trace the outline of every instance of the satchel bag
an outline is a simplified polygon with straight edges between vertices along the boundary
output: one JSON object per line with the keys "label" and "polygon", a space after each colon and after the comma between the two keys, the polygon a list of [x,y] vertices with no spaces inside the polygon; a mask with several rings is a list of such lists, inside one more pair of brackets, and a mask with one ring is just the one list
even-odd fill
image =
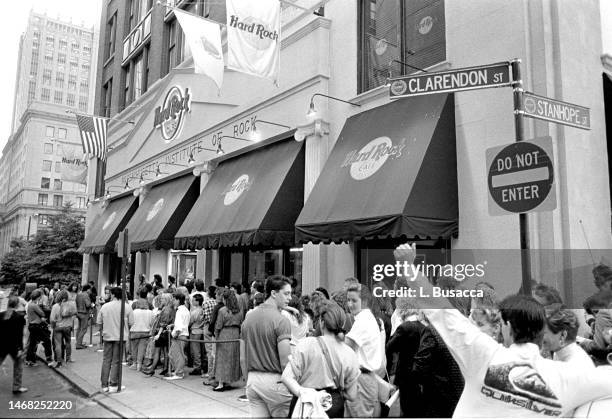
{"label": "satchel bag", "polygon": [[327,363],[327,365],[331,373],[334,378],[334,382],[336,386],[336,391],[329,392],[332,397],[332,406],[327,410],[336,410],[340,408],[340,407],[344,408],[345,399],[343,394],[344,388],[336,379],[337,375],[334,370],[331,363],[331,357],[328,350],[326,346],[322,341],[322,337],[315,338],[316,339],[321,348]]}

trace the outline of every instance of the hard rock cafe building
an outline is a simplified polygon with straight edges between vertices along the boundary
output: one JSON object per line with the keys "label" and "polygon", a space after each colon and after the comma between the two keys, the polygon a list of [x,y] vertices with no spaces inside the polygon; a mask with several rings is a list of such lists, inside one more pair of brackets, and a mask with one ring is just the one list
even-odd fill
{"label": "hard rock cafe building", "polygon": [[[181,40],[172,11],[143,1],[138,13],[130,15],[130,2],[111,2],[103,14],[101,46],[110,43],[108,23],[122,29],[121,19],[136,15],[131,31],[114,35],[123,46],[101,61],[98,78],[98,113],[113,117],[108,132],[109,151],[105,169],[90,164],[90,184],[98,184],[95,200],[88,210],[83,277],[103,286],[120,278],[120,262],[116,243],[119,232],[127,228],[130,245],[132,279],[144,273],[150,282],[156,273],[176,276],[179,282],[200,277],[209,285],[217,276],[244,283],[278,273],[296,278],[306,293],[322,285],[331,291],[341,288],[344,278],[352,276],[371,285],[373,264],[394,262],[391,249],[401,243],[414,242],[427,263],[455,263],[467,253],[474,261],[489,261],[484,279],[503,293],[516,291],[521,284],[519,221],[516,214],[493,216],[488,207],[486,148],[515,142],[512,87],[425,95],[391,101],[386,79],[423,70],[432,72],[521,59],[523,87],[533,93],[590,107],[591,130],[526,119],[525,138],[552,136],[555,177],[556,209],[528,214],[530,248],[555,250],[531,254],[531,276],[557,287],[567,299],[579,300],[594,290],[591,279],[582,276],[593,266],[589,253],[600,260],[611,246],[608,162],[611,103],[605,103],[598,6],[591,1],[577,9],[572,2],[463,2],[448,0],[393,1],[335,0],[296,2],[308,11],[283,4],[279,84],[227,69],[220,92],[209,78],[195,73],[188,53],[175,54]],[[176,2],[192,13],[201,14],[209,6],[204,2]],[[167,66],[167,74],[155,68]],[[223,12],[216,17],[225,24]]]}

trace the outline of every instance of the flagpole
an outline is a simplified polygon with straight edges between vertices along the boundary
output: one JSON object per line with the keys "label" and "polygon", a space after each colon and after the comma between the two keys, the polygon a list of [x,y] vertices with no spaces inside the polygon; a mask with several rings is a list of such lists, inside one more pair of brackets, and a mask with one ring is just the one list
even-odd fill
{"label": "flagpole", "polygon": [[105,117],[93,115],[80,113],[72,110],[67,110],[64,112],[71,114],[85,116],[92,117],[109,120],[110,121],[115,121],[123,123],[135,125],[135,122],[133,121],[121,120],[123,119]]}

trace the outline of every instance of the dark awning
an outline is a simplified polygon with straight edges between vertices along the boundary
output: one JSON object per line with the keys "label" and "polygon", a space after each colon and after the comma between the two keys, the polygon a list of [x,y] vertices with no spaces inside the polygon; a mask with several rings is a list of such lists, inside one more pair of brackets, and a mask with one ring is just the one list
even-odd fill
{"label": "dark awning", "polygon": [[174,237],[199,195],[199,180],[190,173],[184,176],[153,186],[127,225],[129,239],[132,252],[154,249],[172,249],[174,242]]}
{"label": "dark awning", "polygon": [[296,242],[327,243],[379,238],[428,238],[449,237],[458,233],[458,218],[454,99],[452,95],[439,94],[397,100],[388,104],[356,115],[348,119],[296,223]]}
{"label": "dark awning", "polygon": [[212,175],[199,198],[176,235],[174,248],[179,249],[188,249],[213,248],[235,246],[258,246],[273,247],[292,246],[294,242],[294,229],[295,221],[303,205],[304,183],[304,155],[303,144],[293,140],[292,132],[289,139],[271,144],[221,162]]}
{"label": "dark awning", "polygon": [[120,231],[122,231],[138,207],[138,199],[131,194],[109,202],[107,207],[97,218],[81,245],[79,250],[84,253],[114,253],[115,243],[118,237]]}

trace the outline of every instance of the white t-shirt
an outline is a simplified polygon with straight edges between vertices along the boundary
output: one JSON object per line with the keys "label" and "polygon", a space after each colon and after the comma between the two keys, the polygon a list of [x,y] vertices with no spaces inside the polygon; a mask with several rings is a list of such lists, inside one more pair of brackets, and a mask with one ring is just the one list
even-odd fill
{"label": "white t-shirt", "polygon": [[513,417],[570,416],[575,408],[591,400],[612,395],[612,374],[599,369],[592,369],[587,372],[581,367],[542,358],[537,345],[529,343],[512,345],[506,348],[481,331],[455,309],[424,309],[424,313],[443,339],[458,364],[465,379],[465,387],[454,413],[453,417]]}
{"label": "white t-shirt", "polygon": [[[381,345],[381,332],[379,325],[371,311],[368,309],[362,309],[355,317],[354,323],[350,331],[346,336],[356,343],[358,347],[357,356],[360,367],[370,371],[377,371],[382,367],[385,360],[384,343]],[[382,332],[384,335],[384,330]]]}
{"label": "white t-shirt", "polygon": [[577,367],[586,369],[591,368],[596,368],[592,360],[588,355],[578,344],[574,342],[566,346],[553,354],[553,360],[571,363]]}
{"label": "white t-shirt", "polygon": [[189,332],[188,325],[189,327],[190,314],[188,309],[184,305],[180,305],[177,309],[175,317],[173,332],[173,336],[184,336],[189,337]]}

